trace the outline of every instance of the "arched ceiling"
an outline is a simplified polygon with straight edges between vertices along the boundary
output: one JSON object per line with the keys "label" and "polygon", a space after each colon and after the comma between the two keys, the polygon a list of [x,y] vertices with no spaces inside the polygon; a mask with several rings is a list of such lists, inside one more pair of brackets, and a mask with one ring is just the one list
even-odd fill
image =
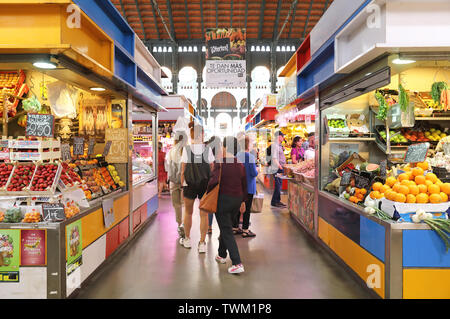
{"label": "arched ceiling", "polygon": [[[204,40],[204,33],[207,28],[224,27],[247,27],[247,39],[273,40],[278,34],[289,14],[289,18],[279,39],[303,39],[311,30],[329,6],[334,0],[202,0],[111,0],[142,40],[160,40],[173,38],[175,40]],[[170,37],[167,29],[171,33]]]}

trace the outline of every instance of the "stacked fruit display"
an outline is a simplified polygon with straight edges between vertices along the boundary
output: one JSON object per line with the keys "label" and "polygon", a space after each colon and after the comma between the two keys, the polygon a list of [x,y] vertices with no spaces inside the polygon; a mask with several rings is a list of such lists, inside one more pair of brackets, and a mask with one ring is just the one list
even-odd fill
{"label": "stacked fruit display", "polygon": [[107,168],[105,167],[101,167],[100,170],[100,172],[105,182],[114,190],[118,189],[117,188],[117,186],[110,174]]}
{"label": "stacked fruit display", "polygon": [[400,174],[396,177],[392,176],[388,177],[385,184],[377,182],[372,185],[372,191],[369,196],[373,199],[380,199],[384,197],[389,200],[396,202],[415,204],[413,203],[424,204],[430,203],[432,204],[436,204],[448,202],[448,197],[450,194],[450,183],[444,183],[433,173],[424,173],[428,169],[428,165],[427,161],[422,163],[418,163],[416,167],[412,168],[408,166],[404,167],[405,173]]}
{"label": "stacked fruit display", "polygon": [[125,185],[126,184],[122,181],[121,180],[119,175],[116,169],[113,165],[108,165],[107,168],[113,179],[115,183],[119,185],[120,187],[124,187]]}
{"label": "stacked fruit display", "polygon": [[365,188],[352,188],[348,187],[346,191],[345,191],[343,195],[345,199],[346,199],[353,203],[357,204],[363,201],[364,201],[367,191]]}
{"label": "stacked fruit display", "polygon": [[[405,136],[404,137],[400,131],[390,131],[390,141],[392,144],[396,144],[407,143],[408,141],[408,140]],[[387,133],[384,129],[383,131],[380,131],[379,133],[383,140],[386,141],[387,139]]]}
{"label": "stacked fruit display", "polygon": [[431,129],[427,131],[424,133],[425,137],[432,141],[439,141],[443,138],[447,137],[447,134],[438,129],[432,128]]}
{"label": "stacked fruit display", "polygon": [[82,181],[80,177],[74,170],[75,167],[76,169],[76,165],[74,164],[72,164],[62,163],[63,171],[64,172],[68,175],[73,182],[76,183],[82,184]]}
{"label": "stacked fruit display", "polygon": [[34,209],[30,212],[26,213],[23,220],[21,221],[24,223],[37,223],[41,221],[41,216],[40,212],[39,212]]}
{"label": "stacked fruit display", "polygon": [[[97,183],[94,177],[93,170],[84,170],[82,171],[84,184],[85,184],[83,188],[85,192],[86,196],[89,200],[97,198],[102,195],[102,192],[100,187]],[[86,193],[90,193],[89,195]]]}
{"label": "stacked fruit display", "polygon": [[75,216],[80,213],[80,210],[78,206],[72,201],[67,203],[64,209],[65,215],[67,219],[71,218]]}
{"label": "stacked fruit display", "polygon": [[1,163],[0,166],[0,187],[4,187],[7,183],[14,167],[12,164]]}
{"label": "stacked fruit display", "polygon": [[15,166],[11,174],[12,174],[8,183],[6,186],[8,192],[15,192],[22,191],[25,187],[29,186],[35,170],[35,164],[19,164]]}
{"label": "stacked fruit display", "polygon": [[346,123],[344,119],[332,119],[328,120],[328,126],[332,128],[345,128],[347,127]]}
{"label": "stacked fruit display", "polygon": [[48,164],[41,164],[37,169],[31,184],[30,191],[42,191],[49,190],[53,186],[59,165],[52,163]]}

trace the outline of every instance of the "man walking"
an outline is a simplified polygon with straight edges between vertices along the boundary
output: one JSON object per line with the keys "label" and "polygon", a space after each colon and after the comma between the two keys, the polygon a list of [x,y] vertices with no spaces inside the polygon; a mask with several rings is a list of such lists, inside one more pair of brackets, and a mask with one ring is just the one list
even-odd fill
{"label": "man walking", "polygon": [[280,130],[275,133],[275,139],[271,146],[271,172],[273,173],[274,183],[274,190],[271,202],[271,206],[279,208],[286,208],[287,206],[281,202],[281,194],[282,178],[278,177],[280,173],[283,173],[284,167],[286,164],[286,159],[284,153],[284,148],[282,144],[284,140],[284,135]]}

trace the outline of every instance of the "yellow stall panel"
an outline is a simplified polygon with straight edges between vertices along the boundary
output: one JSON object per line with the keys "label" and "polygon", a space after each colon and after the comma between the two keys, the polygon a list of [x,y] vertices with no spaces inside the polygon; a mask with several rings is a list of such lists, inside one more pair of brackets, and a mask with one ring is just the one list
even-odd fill
{"label": "yellow stall panel", "polygon": [[403,269],[403,299],[450,299],[450,269],[441,269],[438,268],[434,269]]}

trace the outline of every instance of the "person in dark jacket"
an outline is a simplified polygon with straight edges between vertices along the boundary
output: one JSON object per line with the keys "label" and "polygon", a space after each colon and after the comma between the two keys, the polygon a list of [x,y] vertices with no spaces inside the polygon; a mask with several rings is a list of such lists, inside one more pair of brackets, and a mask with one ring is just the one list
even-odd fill
{"label": "person in dark jacket", "polygon": [[[210,138],[210,140],[205,144],[211,148],[216,161],[222,158],[222,143],[219,137],[218,136],[214,136]],[[210,235],[212,234],[212,226],[214,214],[208,214],[208,229],[207,234]]]}
{"label": "person in dark jacket", "polygon": [[244,267],[241,262],[239,251],[234,236],[232,228],[233,218],[238,209],[242,214],[245,210],[245,203],[247,195],[247,183],[244,165],[238,162],[236,156],[238,144],[237,139],[233,137],[226,137],[223,142],[223,159],[221,164],[216,161],[212,175],[207,188],[208,193],[219,183],[219,175],[221,171],[219,194],[217,207],[216,218],[220,231],[218,255],[216,257],[216,261],[222,264],[226,264],[227,251],[229,254],[233,265],[227,269],[229,273],[236,274],[244,272]]}

